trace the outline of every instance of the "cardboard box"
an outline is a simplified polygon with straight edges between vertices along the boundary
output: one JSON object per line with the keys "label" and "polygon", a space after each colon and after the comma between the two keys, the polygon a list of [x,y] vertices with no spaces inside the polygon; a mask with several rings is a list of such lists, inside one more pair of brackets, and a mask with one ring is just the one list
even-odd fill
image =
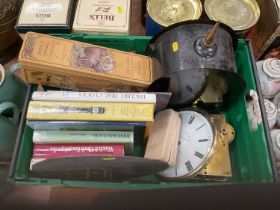
{"label": "cardboard box", "polygon": [[153,74],[152,61],[149,57],[121,51],[79,42],[71,40],[53,37],[46,35],[30,32],[26,35],[19,57],[19,61],[24,71],[27,82],[32,83],[79,90],[108,91],[139,91],[144,90],[153,82]]}
{"label": "cardboard box", "polygon": [[41,0],[24,0],[22,6],[17,23],[16,28],[19,33],[23,36],[26,32],[31,31],[45,33],[70,33],[71,31],[74,13],[75,1],[73,0],[47,0],[49,1]]}
{"label": "cardboard box", "polygon": [[101,0],[79,0],[76,11],[75,18],[73,25],[73,32],[82,33],[96,34],[119,35],[129,35],[130,27],[130,18],[131,4],[131,0],[121,0],[123,1],[115,0],[109,0],[105,1]]}

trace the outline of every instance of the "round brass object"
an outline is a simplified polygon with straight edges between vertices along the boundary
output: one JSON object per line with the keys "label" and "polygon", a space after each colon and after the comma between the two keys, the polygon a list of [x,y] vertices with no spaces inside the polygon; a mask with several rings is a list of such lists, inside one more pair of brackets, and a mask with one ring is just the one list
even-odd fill
{"label": "round brass object", "polygon": [[240,31],[245,30],[250,28],[257,23],[258,20],[260,16],[260,10],[258,5],[256,1],[254,0],[206,0],[204,4],[205,11],[209,19],[219,21],[229,26],[234,30],[236,31]]}
{"label": "round brass object", "polygon": [[202,10],[202,5],[200,0],[148,0],[146,5],[149,16],[157,23],[161,25],[166,27],[173,24],[184,21],[189,20],[193,20],[197,19],[201,16]]}

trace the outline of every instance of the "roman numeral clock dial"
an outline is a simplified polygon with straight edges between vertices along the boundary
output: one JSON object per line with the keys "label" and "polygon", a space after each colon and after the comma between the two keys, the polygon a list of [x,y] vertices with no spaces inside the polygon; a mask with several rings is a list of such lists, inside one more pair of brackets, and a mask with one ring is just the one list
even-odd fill
{"label": "roman numeral clock dial", "polygon": [[167,179],[182,179],[191,178],[199,173],[207,164],[212,156],[216,141],[215,136],[215,131],[211,121],[207,118],[207,114],[194,110],[180,111],[181,122],[182,120],[181,126],[179,142],[176,163],[175,167],[170,167],[163,171],[159,173],[160,176]]}

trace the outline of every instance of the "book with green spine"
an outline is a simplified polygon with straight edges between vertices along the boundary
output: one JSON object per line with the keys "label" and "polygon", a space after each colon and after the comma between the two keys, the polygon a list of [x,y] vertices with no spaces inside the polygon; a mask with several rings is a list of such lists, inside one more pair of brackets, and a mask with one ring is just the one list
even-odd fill
{"label": "book with green spine", "polygon": [[38,144],[62,144],[85,143],[95,143],[118,144],[123,144],[125,147],[125,151],[130,155],[133,151],[134,136],[133,131],[70,131],[48,130],[47,131],[41,130],[35,130],[33,134],[33,143]]}

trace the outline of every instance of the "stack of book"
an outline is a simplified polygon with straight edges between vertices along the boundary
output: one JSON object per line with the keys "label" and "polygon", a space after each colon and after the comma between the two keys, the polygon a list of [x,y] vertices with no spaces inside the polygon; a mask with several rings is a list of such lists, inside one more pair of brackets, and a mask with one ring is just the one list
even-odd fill
{"label": "stack of book", "polygon": [[33,142],[34,144],[33,155],[30,166],[32,171],[32,165],[48,158],[57,158],[71,156],[116,156],[133,155],[133,150],[135,138],[138,129],[142,130],[146,127],[147,123],[153,122],[157,95],[152,93],[126,93],[92,92],[60,91],[35,91],[32,96],[32,100],[29,103],[27,114],[27,125],[33,129]]}

